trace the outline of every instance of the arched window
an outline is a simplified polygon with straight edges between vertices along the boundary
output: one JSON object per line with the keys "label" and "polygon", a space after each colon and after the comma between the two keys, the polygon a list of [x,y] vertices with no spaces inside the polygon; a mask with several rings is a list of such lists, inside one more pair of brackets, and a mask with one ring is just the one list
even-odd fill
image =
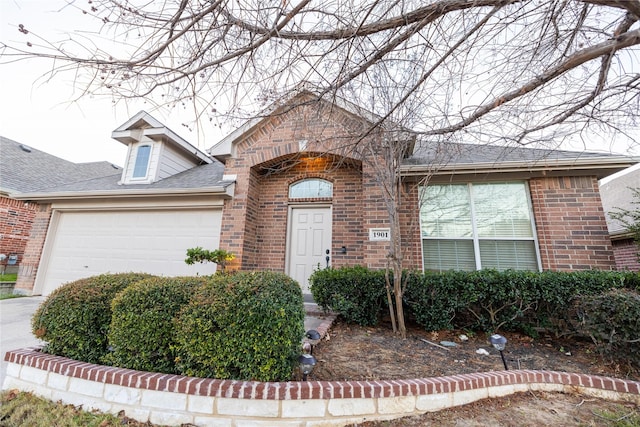
{"label": "arched window", "polygon": [[304,179],[289,186],[289,198],[299,199],[302,198],[328,198],[332,197],[333,190],[333,186],[331,182],[321,179]]}
{"label": "arched window", "polygon": [[150,158],[151,146],[149,145],[142,145],[138,147],[133,173],[133,178],[143,178],[147,176],[148,167]]}

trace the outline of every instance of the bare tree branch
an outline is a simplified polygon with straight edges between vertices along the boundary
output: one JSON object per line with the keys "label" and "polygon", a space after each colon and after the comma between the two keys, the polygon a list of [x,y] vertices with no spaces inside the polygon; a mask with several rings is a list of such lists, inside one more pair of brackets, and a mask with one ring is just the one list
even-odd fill
{"label": "bare tree branch", "polygon": [[[461,130],[490,112],[504,104],[523,96],[543,86],[552,80],[582,64],[602,56],[609,56],[621,49],[640,44],[640,30],[636,30],[621,35],[615,38],[592,47],[585,49],[574,54],[561,63],[515,89],[505,93],[478,108],[472,115],[452,126],[447,127],[425,132],[426,135],[434,135],[450,133]],[[603,81],[599,84],[602,88]],[[591,101],[594,97],[588,97]],[[604,76],[600,77],[603,80]]]}

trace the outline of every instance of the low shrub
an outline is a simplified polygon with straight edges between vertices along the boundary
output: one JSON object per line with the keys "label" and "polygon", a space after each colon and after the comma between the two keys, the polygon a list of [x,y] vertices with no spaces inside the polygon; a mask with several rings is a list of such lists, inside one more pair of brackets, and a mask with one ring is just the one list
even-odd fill
{"label": "low shrub", "polygon": [[177,339],[175,350],[178,360],[177,365],[185,375],[226,379],[268,381],[282,381],[290,379],[297,361],[304,332],[304,307],[301,289],[298,283],[284,274],[272,272],[239,272],[232,275],[216,275],[205,285],[197,289],[191,301],[181,310],[176,321]]}
{"label": "low shrub", "polygon": [[364,326],[377,325],[386,296],[386,284],[384,271],[372,270],[359,266],[345,267],[337,269],[329,268],[315,271],[310,278],[310,289],[316,303],[324,309],[332,311],[342,316],[346,321]]}
{"label": "low shrub", "polygon": [[535,284],[539,294],[539,307],[536,313],[542,325],[559,335],[572,335],[576,333],[571,318],[569,309],[577,297],[584,296],[597,295],[610,290],[624,287],[626,281],[624,272],[611,271],[587,270],[589,271],[565,272],[556,272],[548,271],[538,274]]}
{"label": "low shrub", "polygon": [[36,311],[32,319],[32,330],[35,336],[47,342],[44,351],[53,354],[91,363],[100,363],[108,350],[107,335],[111,319],[111,302],[117,293],[134,283],[151,276],[147,274],[137,273],[128,273],[124,274],[107,274],[91,277],[68,283],[58,288],[47,297]]}
{"label": "low shrub", "polygon": [[603,353],[615,359],[624,359],[640,367],[640,294],[634,290],[624,289],[613,289],[603,293],[577,297],[573,304],[572,317],[573,325],[580,335],[591,338]]}
{"label": "low shrub", "polygon": [[414,318],[416,322],[427,330],[454,329],[454,320],[460,309],[467,305],[473,300],[473,294],[462,291],[467,273],[452,271],[444,274],[427,271],[423,273],[415,271],[405,273],[406,283],[404,294],[404,300],[409,309],[408,313]]}
{"label": "low shrub", "polygon": [[624,288],[631,289],[640,292],[640,271],[636,272],[625,271],[623,275],[624,279]]}
{"label": "low shrub", "polygon": [[488,269],[468,272],[461,271],[410,273],[404,297],[411,314],[417,322],[429,330],[453,328],[466,328],[489,331],[503,330],[520,330],[530,334],[541,327],[553,330],[560,334],[572,333],[567,309],[575,298],[582,295],[596,295],[605,291],[626,286],[631,287],[635,277],[630,274],[611,271],[552,272],[536,272],[509,270],[500,271]]}
{"label": "low shrub", "polygon": [[108,339],[112,351],[105,357],[105,363],[115,366],[145,371],[172,373],[178,373],[175,364],[175,355],[172,348],[175,344],[174,318],[183,306],[187,304],[195,289],[207,280],[202,277],[153,277],[138,282],[126,288],[115,297],[112,303],[112,316]]}
{"label": "low shrub", "polygon": [[486,331],[528,329],[528,319],[536,317],[539,295],[535,280],[536,273],[513,270],[499,271],[491,269],[486,269],[467,273],[462,288],[466,290],[462,295],[467,295],[466,300],[461,302],[458,322],[457,326]]}

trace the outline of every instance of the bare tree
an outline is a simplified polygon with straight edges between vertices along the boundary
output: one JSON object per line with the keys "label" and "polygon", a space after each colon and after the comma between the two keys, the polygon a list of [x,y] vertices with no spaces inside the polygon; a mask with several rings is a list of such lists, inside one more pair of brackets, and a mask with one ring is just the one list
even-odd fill
{"label": "bare tree", "polygon": [[[0,45],[1,63],[38,57],[52,60],[54,72],[72,71],[77,85],[90,95],[109,94],[117,99],[142,98],[159,105],[192,106],[199,124],[252,116],[261,107],[303,85],[327,99],[337,96],[374,112],[374,125],[357,141],[363,141],[377,129],[389,130],[398,125],[414,130],[417,139],[431,143],[456,142],[530,145],[555,148],[567,137],[624,137],[638,143],[637,129],[640,106],[640,0],[392,0],[267,2],[259,0],[87,0],[82,15],[96,20],[96,32],[75,33],[60,41],[40,37],[27,20],[18,27],[25,41]],[[362,153],[374,149],[386,159],[385,194],[393,232],[400,238],[394,215],[402,195],[399,168],[406,141],[391,137],[375,147],[362,145],[355,148]],[[392,236],[390,255],[396,275],[402,271],[401,242]],[[396,287],[396,299],[403,294]],[[73,1],[67,7],[79,8]]]}
{"label": "bare tree", "polygon": [[[30,28],[28,20],[17,28],[24,36],[24,43],[2,44],[2,62],[37,57],[55,59],[54,72],[73,70],[77,84],[92,94],[108,93],[118,98],[144,97],[159,104],[194,106],[199,118],[241,117],[255,113],[257,101],[270,102],[304,83],[326,96],[336,94],[359,104],[362,99],[377,99],[376,94],[389,89],[371,77],[382,72],[392,77],[396,69],[411,70],[415,78],[410,82],[388,80],[402,91],[390,104],[367,105],[383,119],[402,114],[404,105],[418,106],[411,128],[428,137],[462,138],[466,141],[515,141],[521,144],[553,140],[589,128],[599,133],[605,127],[619,135],[638,123],[640,74],[638,53],[640,0],[484,0],[390,1],[386,0],[270,2],[255,0],[170,0],[159,2],[136,0],[87,0],[79,15],[97,19],[95,33],[70,33],[68,39],[56,41],[38,37],[38,28]],[[67,7],[80,8],[75,1]]]}

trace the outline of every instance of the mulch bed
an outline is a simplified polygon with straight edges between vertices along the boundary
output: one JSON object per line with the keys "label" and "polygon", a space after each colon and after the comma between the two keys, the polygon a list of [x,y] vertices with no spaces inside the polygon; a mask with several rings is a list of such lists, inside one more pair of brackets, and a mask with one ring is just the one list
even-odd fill
{"label": "mulch bed", "polygon": [[[318,360],[318,364],[308,379],[329,381],[358,380],[382,380],[405,379],[443,376],[505,369],[499,352],[492,347],[486,334],[452,330],[438,331],[426,331],[414,324],[407,325],[407,339],[402,339],[392,331],[391,324],[384,322],[374,327],[363,327],[336,320],[323,340],[314,347],[314,355]],[[608,376],[636,380],[640,380],[640,370],[620,361],[613,361],[599,354],[593,342],[573,338],[542,335],[535,339],[523,334],[503,332],[508,341],[504,353],[509,369],[550,370]],[[441,348],[443,340],[455,343],[455,347]],[[477,353],[482,349],[489,355]]]}

